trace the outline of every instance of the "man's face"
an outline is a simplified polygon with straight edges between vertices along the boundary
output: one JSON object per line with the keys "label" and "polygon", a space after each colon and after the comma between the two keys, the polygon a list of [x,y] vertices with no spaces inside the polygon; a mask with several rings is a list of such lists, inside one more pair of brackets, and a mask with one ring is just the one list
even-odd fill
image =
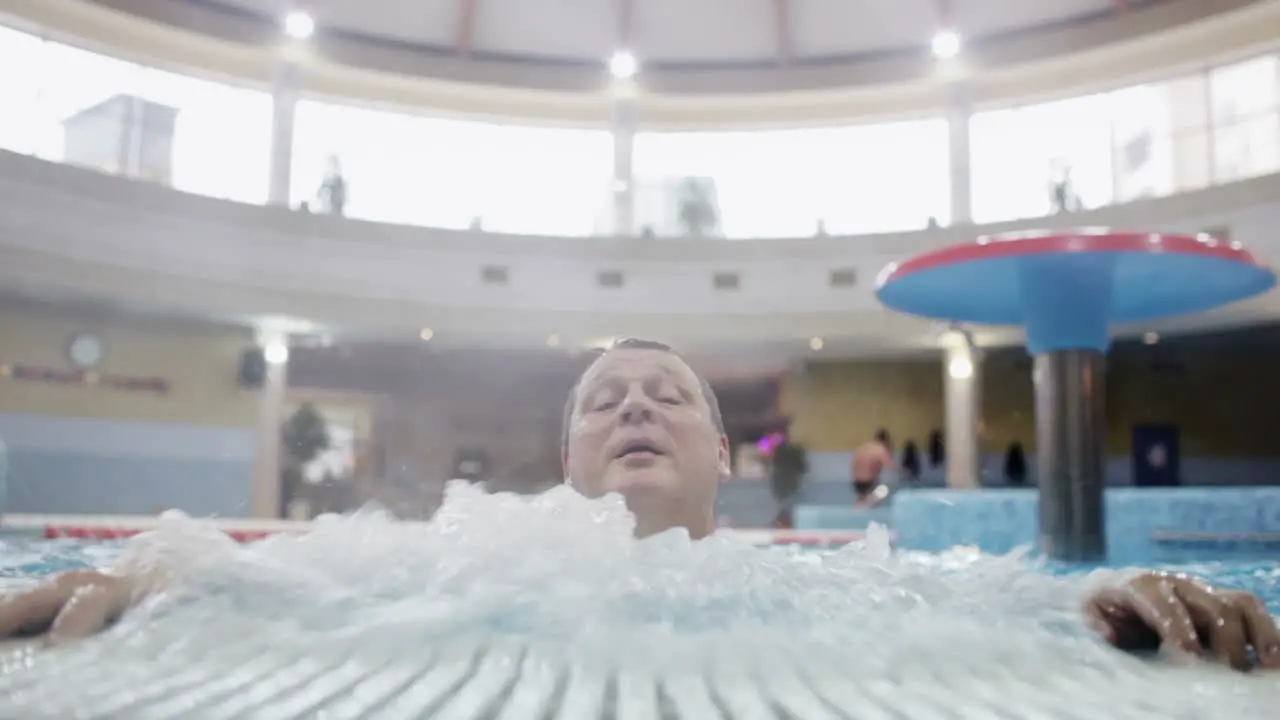
{"label": "man's face", "polygon": [[657,532],[680,524],[697,533],[711,518],[717,486],[729,476],[729,444],[713,422],[709,406],[694,372],[674,353],[647,349],[617,349],[605,353],[586,371],[579,385],[570,423],[564,462],[571,483],[587,497],[599,497],[610,492],[622,493],[635,516],[640,533]]}

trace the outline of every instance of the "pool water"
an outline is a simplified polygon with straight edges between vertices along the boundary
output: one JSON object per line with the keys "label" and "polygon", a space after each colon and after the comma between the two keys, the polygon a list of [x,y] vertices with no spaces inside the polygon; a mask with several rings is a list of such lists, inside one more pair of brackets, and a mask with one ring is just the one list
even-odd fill
{"label": "pool water", "polygon": [[[1280,557],[1274,560],[1226,560],[1209,562],[1198,559],[1179,562],[1151,564],[1150,569],[1184,573],[1205,579],[1217,586],[1248,591],[1264,599],[1273,615],[1280,615]],[[1070,576],[1090,572],[1098,568],[1085,566],[1056,566],[1052,564],[1038,565],[1044,571],[1059,575]]]}
{"label": "pool water", "polygon": [[[24,585],[42,577],[66,571],[107,567],[116,559],[127,541],[87,541],[70,539],[36,540],[20,534],[0,536],[0,587]],[[1184,561],[1156,563],[1146,566],[1151,569],[1185,573],[1206,579],[1216,585],[1249,591],[1264,599],[1274,614],[1280,615],[1280,557],[1274,560],[1257,559],[1206,561],[1197,553]],[[1099,565],[1059,564],[1028,558],[1026,565],[1029,570],[1067,577],[1084,575],[1108,567]],[[775,549],[812,556],[838,552],[839,548],[822,549],[787,545]]]}
{"label": "pool water", "polygon": [[[677,531],[635,542],[630,517],[617,500],[588,501],[565,489],[534,498],[493,496],[456,488],[432,524],[412,527],[370,513],[320,524],[308,536],[271,539],[241,548],[196,522],[174,517],[151,537],[125,545],[10,541],[0,551],[0,577],[16,586],[47,572],[144,557],[180,571],[175,591],[145,604],[103,635],[56,650],[12,654],[0,661],[0,717],[229,718],[606,718],[813,718],[1045,718],[1272,718],[1280,704],[1280,676],[1235,673],[1200,663],[1151,662],[1119,653],[1097,641],[1080,620],[1079,604],[1100,570],[1041,566],[1023,557],[990,557],[963,550],[933,555],[889,552],[887,532],[873,531],[865,543],[820,554],[751,546],[719,536],[695,543]],[[1201,563],[1176,568],[1259,593],[1280,610],[1280,575],[1265,563]]]}

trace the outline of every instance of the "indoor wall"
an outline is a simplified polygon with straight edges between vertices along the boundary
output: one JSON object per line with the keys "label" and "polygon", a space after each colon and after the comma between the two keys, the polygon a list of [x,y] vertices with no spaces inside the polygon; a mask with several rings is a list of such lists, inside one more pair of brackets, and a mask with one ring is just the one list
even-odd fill
{"label": "indoor wall", "polygon": [[[1269,341],[1266,328],[1243,335],[1200,336],[1147,346],[1128,342],[1113,349],[1108,358],[1106,393],[1108,476],[1112,482],[1130,483],[1133,428],[1140,425],[1172,425],[1178,428],[1185,484],[1264,484],[1280,481],[1280,439],[1274,431],[1280,424],[1280,377],[1272,371],[1280,361],[1280,342]],[[791,418],[791,436],[809,449],[813,477],[848,482],[852,451],[882,427],[890,430],[898,450],[911,438],[924,450],[929,433],[943,424],[942,366],[940,360],[903,359],[899,360],[813,362],[783,378],[782,413]],[[1011,442],[1018,441],[1033,454],[1036,442],[1032,361],[1021,348],[989,352],[982,364],[982,405],[979,443],[984,457],[984,482],[1001,482],[1003,454]]]}
{"label": "indoor wall", "polygon": [[[7,299],[0,301],[0,434],[9,448],[10,464],[7,510],[17,512],[150,514],[175,507],[196,515],[248,515],[258,394],[237,384],[239,353],[253,341],[247,329],[166,318],[137,316],[90,307],[57,305]],[[68,349],[76,334],[90,334],[100,342],[102,361],[89,372],[77,376]]]}

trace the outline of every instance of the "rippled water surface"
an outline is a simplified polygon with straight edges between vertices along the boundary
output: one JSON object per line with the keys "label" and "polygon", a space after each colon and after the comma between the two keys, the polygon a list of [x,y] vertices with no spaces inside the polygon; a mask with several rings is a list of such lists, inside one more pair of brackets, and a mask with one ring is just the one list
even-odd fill
{"label": "rippled water surface", "polygon": [[[100,636],[56,651],[11,652],[0,667],[0,717],[237,718],[536,718],[553,717],[716,718],[1273,718],[1280,703],[1280,676],[1234,674],[1218,668],[1135,659],[1102,646],[1085,629],[1076,609],[1099,573],[1057,573],[1018,557],[989,557],[964,550],[938,555],[890,553],[886,533],[873,531],[866,542],[826,554],[756,548],[725,536],[694,543],[680,531],[634,542],[630,517],[617,499],[590,502],[562,487],[535,498],[490,495],[459,485],[432,524],[397,524],[374,512],[318,523],[314,533],[239,546],[201,523],[173,517],[151,536],[120,545],[62,542],[8,543],[0,555],[3,582],[22,585],[43,572],[113,561],[113,556],[161,562],[181,575],[180,583]],[[1261,593],[1280,611],[1279,566],[1224,564],[1191,569]]]}

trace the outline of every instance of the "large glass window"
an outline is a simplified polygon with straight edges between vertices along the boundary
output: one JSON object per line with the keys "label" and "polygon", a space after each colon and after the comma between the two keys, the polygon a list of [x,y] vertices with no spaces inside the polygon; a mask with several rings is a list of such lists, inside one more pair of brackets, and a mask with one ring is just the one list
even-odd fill
{"label": "large glass window", "polygon": [[978,223],[999,222],[1047,215],[1060,210],[1090,209],[1112,202],[1115,194],[1112,160],[1112,131],[1109,95],[1103,94],[1017,108],[975,113],[970,122],[973,218]]}
{"label": "large glass window", "polygon": [[[972,218],[979,223],[1017,220],[1176,193],[1280,171],[1280,57],[1270,55],[1206,72],[1095,95],[978,113],[969,122]],[[557,236],[608,233],[613,226],[612,138],[607,130],[553,129],[435,118],[304,100],[295,115],[291,197],[295,204],[317,201],[326,176],[336,171],[346,180],[345,215],[376,221]],[[944,119],[768,132],[639,133],[634,142],[635,229],[658,235],[685,235],[694,224],[704,234],[741,238],[859,234],[916,229],[951,222],[949,133]],[[244,202],[266,202],[270,172],[272,101],[268,93],[159,71],[0,26],[0,92],[0,148],[169,184],[181,190]],[[690,197],[707,207],[690,213]]]}
{"label": "large glass window", "polygon": [[1168,84],[1161,83],[1128,88],[1111,94],[1111,107],[1115,201],[1122,202],[1166,195],[1174,191],[1174,152],[1175,146]]}
{"label": "large glass window", "polygon": [[823,184],[813,189],[821,201],[821,211],[830,232],[840,234],[859,234],[923,229],[931,224],[944,225],[951,223],[951,182],[948,126],[944,119],[843,128],[824,132],[816,163],[826,171],[814,175]]}
{"label": "large glass window", "polygon": [[1178,78],[1159,84],[1167,96],[1167,107],[1170,114],[1169,124],[1172,132],[1172,182],[1174,193],[1202,189],[1213,182],[1211,142],[1212,138],[1211,121],[1208,104],[1209,91],[1207,76],[1202,73]]}
{"label": "large glass window", "polygon": [[813,234],[820,219],[820,200],[807,190],[815,185],[809,175],[815,150],[810,135],[799,132],[722,133],[638,133],[634,142],[635,224],[642,233],[663,236],[676,236],[703,231],[691,223],[684,206],[695,188],[703,188],[695,197],[705,197],[713,208],[712,218],[704,222],[708,234],[740,238],[761,237],[793,237]]}
{"label": "large glass window", "polygon": [[397,223],[460,229],[478,225],[489,231],[557,235],[587,235],[593,231],[597,216],[607,201],[611,171],[611,141],[607,132],[519,127],[421,117],[304,100],[297,107],[291,196],[296,204],[315,201],[328,172],[338,170],[346,184],[346,204],[343,210],[347,216]]}
{"label": "large glass window", "polygon": [[34,154],[44,158],[62,161],[69,158],[80,164],[97,165],[80,155],[107,158],[126,164],[128,159],[119,157],[128,152],[123,146],[129,142],[130,122],[124,105],[108,110],[103,105],[112,99],[137,96],[141,70],[137,65],[58,43],[43,43],[37,69],[41,82],[36,109],[39,125]]}
{"label": "large glass window", "polygon": [[39,70],[42,60],[40,56],[44,43],[34,36],[0,26],[0,67],[5,68],[0,75],[0,149],[27,154],[36,154],[41,122],[38,110],[42,79]]}
{"label": "large glass window", "polygon": [[634,166],[637,180],[637,225],[660,235],[682,235],[690,228],[681,217],[682,193],[690,178],[702,180],[715,199],[718,233],[735,238],[809,236],[820,230],[834,235],[915,229],[950,221],[948,137],[945,121],[932,120],[891,124],[788,131],[721,133],[641,133],[636,137]]}
{"label": "large glass window", "polygon": [[267,202],[270,168],[272,101],[268,93],[225,85],[147,68],[139,75],[137,86],[138,96],[145,100],[176,110],[171,159],[171,183],[176,188],[188,192],[249,203]]}
{"label": "large glass window", "polygon": [[1271,55],[1214,70],[1209,76],[1213,133],[1214,181],[1228,182],[1274,172],[1280,169],[1280,114],[1277,110],[1280,103],[1280,59]]}
{"label": "large glass window", "polygon": [[17,71],[0,73],[0,91],[6,99],[0,118],[0,147],[55,161],[63,161],[169,184],[178,189],[227,199],[259,203],[266,201],[272,109],[269,94],[158,71],[0,27],[0,63]]}

